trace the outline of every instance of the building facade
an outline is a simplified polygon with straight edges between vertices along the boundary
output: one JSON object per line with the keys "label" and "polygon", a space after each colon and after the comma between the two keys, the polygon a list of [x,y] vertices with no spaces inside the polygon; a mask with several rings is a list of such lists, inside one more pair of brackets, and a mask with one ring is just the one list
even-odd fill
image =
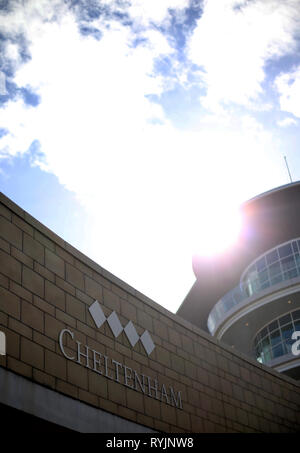
{"label": "building facade", "polygon": [[1,193],[0,199],[0,341],[5,339],[0,348],[0,408],[2,429],[11,422],[18,433],[24,426],[28,430],[99,432],[114,433],[163,432],[167,433],[238,432],[296,432],[300,430],[300,386],[296,381],[273,370],[213,337],[198,326],[168,311],[105,270],[48,229]]}
{"label": "building facade", "polygon": [[[300,329],[300,184],[296,182],[270,191],[256,197],[242,205],[241,212],[243,225],[239,239],[235,247],[224,255],[208,263],[195,260],[194,267],[197,281],[177,313],[191,321],[206,329],[214,337],[225,342],[233,348],[295,379],[300,379],[300,355],[295,354],[292,348],[296,340],[291,336]],[[193,318],[197,310],[197,316]]]}

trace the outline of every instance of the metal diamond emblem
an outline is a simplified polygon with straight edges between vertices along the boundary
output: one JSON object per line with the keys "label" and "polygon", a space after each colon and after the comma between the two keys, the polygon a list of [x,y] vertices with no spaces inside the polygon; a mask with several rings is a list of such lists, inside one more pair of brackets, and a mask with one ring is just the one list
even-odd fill
{"label": "metal diamond emblem", "polygon": [[101,308],[99,303],[96,299],[95,301],[89,308],[90,313],[98,329],[106,320],[106,317],[103,312],[102,308]]}
{"label": "metal diamond emblem", "polygon": [[124,330],[130,344],[133,348],[140,339],[146,352],[149,356],[155,348],[155,345],[147,329],[140,337],[137,332],[131,320],[128,323],[124,329],[115,311],[113,311],[107,318],[105,315],[98,301],[96,299],[93,304],[89,307],[89,311],[98,329],[107,321],[114,336],[117,338],[121,333]]}
{"label": "metal diamond emblem", "polygon": [[108,322],[114,336],[117,337],[119,336],[123,329],[123,328],[115,311],[113,311],[107,319],[107,323]]}
{"label": "metal diamond emblem", "polygon": [[143,345],[147,354],[150,355],[154,349],[155,347],[155,346],[150,335],[148,331],[146,330],[142,335],[140,338]]}
{"label": "metal diamond emblem", "polygon": [[124,329],[124,330],[130,343],[133,348],[137,342],[139,339],[139,335],[138,335],[134,326],[132,322],[130,320]]}

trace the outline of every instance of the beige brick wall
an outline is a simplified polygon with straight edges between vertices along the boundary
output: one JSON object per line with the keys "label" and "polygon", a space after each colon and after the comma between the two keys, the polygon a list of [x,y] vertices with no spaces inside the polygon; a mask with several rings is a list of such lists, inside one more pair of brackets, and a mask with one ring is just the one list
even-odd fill
{"label": "beige brick wall", "polygon": [[[1,194],[0,199],[0,328],[7,336],[7,356],[0,356],[0,365],[42,385],[110,412],[158,430],[169,432],[277,432],[300,431],[300,386],[295,382],[233,351],[226,346],[217,342],[208,335],[160,306],[115,277],[65,242]],[[172,406],[99,375],[90,369],[66,359],[61,352],[58,341],[59,332],[65,328],[71,330],[78,341],[133,369],[181,392],[183,409]],[[147,328],[157,346],[149,357],[139,341],[133,349],[123,332],[116,340],[106,323],[97,329],[87,309],[96,298],[100,302],[106,317],[115,309],[123,326],[131,319],[140,336]],[[75,345],[69,338],[65,351],[74,355]]]}

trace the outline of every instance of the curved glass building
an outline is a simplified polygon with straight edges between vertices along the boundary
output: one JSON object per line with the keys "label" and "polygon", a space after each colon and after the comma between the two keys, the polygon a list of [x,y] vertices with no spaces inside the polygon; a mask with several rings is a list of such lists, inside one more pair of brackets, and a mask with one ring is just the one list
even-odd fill
{"label": "curved glass building", "polygon": [[224,254],[211,259],[194,257],[193,266],[197,280],[177,312],[182,317],[208,331],[211,335],[264,364],[286,374],[295,379],[300,379],[300,355],[293,354],[292,346],[295,341],[292,337],[293,332],[300,331],[300,181],[271,190],[248,201],[241,206],[243,225],[239,238],[235,246]]}

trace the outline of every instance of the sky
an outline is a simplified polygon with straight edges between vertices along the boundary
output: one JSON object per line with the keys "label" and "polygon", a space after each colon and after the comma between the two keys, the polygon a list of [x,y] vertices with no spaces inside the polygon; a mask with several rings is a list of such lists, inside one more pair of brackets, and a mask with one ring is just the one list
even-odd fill
{"label": "sky", "polygon": [[300,0],[138,0],[0,0],[0,190],[41,222],[103,267],[172,312],[176,312],[195,281],[192,266],[192,256],[219,253],[234,242],[241,224],[237,209],[241,203],[263,192],[290,182],[284,159],[286,155],[293,182],[300,178]]}

